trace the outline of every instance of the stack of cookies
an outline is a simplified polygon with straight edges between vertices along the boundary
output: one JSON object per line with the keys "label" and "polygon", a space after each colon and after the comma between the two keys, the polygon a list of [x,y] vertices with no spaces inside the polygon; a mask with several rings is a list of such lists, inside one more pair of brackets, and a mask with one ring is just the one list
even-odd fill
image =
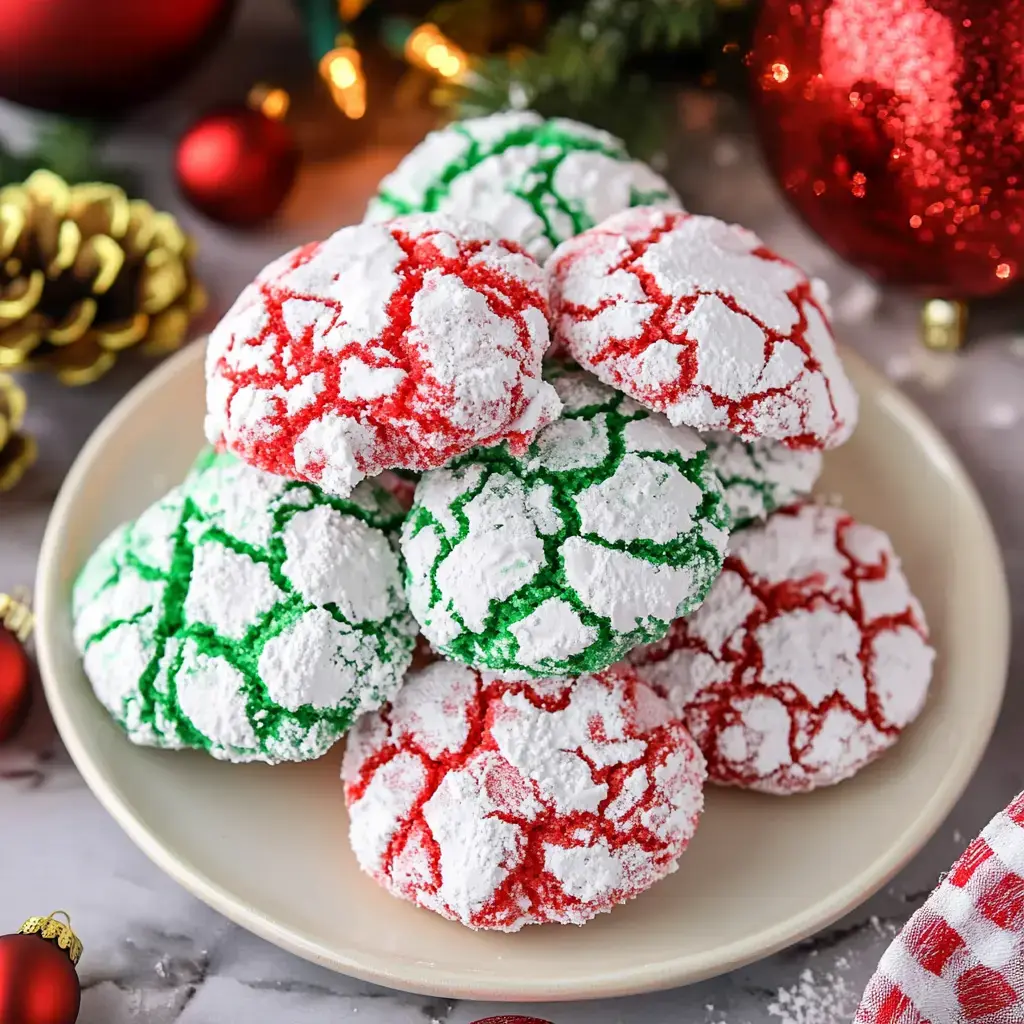
{"label": "stack of cookies", "polygon": [[529,923],[583,923],[673,873],[697,826],[707,782],[791,795],[846,779],[892,744],[923,707],[933,660],[922,613],[885,534],[809,497],[826,451],[847,441],[856,425],[857,398],[834,348],[824,288],[744,229],[684,211],[668,185],[609,136],[585,125],[513,112],[456,124],[429,136],[381,185],[364,222],[280,257],[247,287],[210,337],[206,358],[208,450],[180,486],[105,541],[85,566],[73,591],[75,634],[93,690],[135,743],[202,750],[227,761],[295,761],[318,757],[348,734],[342,772],[352,846],[362,868],[392,893],[471,927],[514,931]]}

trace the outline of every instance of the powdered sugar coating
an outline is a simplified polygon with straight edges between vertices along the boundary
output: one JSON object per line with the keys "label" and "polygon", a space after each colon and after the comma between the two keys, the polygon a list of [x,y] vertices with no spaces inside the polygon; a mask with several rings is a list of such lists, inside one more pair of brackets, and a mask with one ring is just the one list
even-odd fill
{"label": "powdered sugar coating", "polygon": [[888,537],[835,508],[803,503],[774,513],[766,523],[733,534],[725,567],[704,604],[687,619],[678,620],[664,641],[631,651],[630,660],[640,675],[665,697],[680,714],[708,758],[710,780],[783,795],[843,781],[892,745],[923,708],[934,659],[921,606],[911,592]]}
{"label": "powdered sugar coating", "polygon": [[483,220],[493,225],[499,236],[516,242],[540,261],[546,260],[555,245],[621,210],[640,204],[680,205],[671,187],[647,165],[630,159],[621,140],[585,124],[564,119],[546,120],[534,112],[514,111],[458,121],[430,134],[401,161],[397,169],[381,181],[378,194],[369,204],[365,220],[378,221],[413,212],[435,212]]}
{"label": "powdered sugar coating", "polygon": [[388,707],[361,719],[350,736],[342,771],[350,819],[350,841],[362,869],[392,893],[472,928],[516,931],[528,924],[551,922],[581,924],[642,892],[674,870],[695,829],[703,803],[704,762],[695,744],[664,702],[625,666],[577,678],[512,682],[456,664],[439,661],[414,674]]}
{"label": "powdered sugar coating", "polygon": [[420,470],[435,467],[474,447],[507,441],[520,451],[539,428],[559,414],[556,394],[540,377],[540,359],[548,344],[546,283],[539,265],[514,245],[499,241],[483,223],[436,216],[419,216],[344,228],[323,242],[301,247],[272,263],[244,291],[210,336],[206,361],[207,401],[206,433],[210,442],[269,472],[312,482],[344,498],[361,479],[394,468]]}
{"label": "powdered sugar coating", "polygon": [[765,439],[748,442],[729,432],[717,431],[703,435],[712,463],[722,483],[727,504],[730,510],[733,529],[741,529],[756,520],[763,520],[772,512],[810,493],[821,472],[823,457],[819,450],[794,450],[778,442]]}
{"label": "powdered sugar coating", "polygon": [[225,760],[303,760],[321,755],[344,733],[357,714],[378,707],[396,691],[410,663],[416,631],[402,593],[400,560],[388,537],[401,521],[401,510],[386,493],[362,483],[348,500],[328,498],[312,486],[268,475],[225,455],[203,455],[189,478],[135,520],[113,532],[81,570],[73,591],[74,637],[95,693],[135,743],[172,748],[197,747]]}
{"label": "powdered sugar coating", "polygon": [[447,657],[492,670],[539,676],[599,670],[619,659],[632,646],[662,637],[672,620],[701,602],[721,566],[726,539],[727,512],[701,439],[686,427],[676,427],[578,370],[553,379],[565,406],[564,417],[540,431],[525,455],[514,458],[505,448],[476,452],[423,476],[402,532],[410,609],[433,646]]}
{"label": "powdered sugar coating", "polygon": [[832,448],[847,440],[857,421],[857,398],[838,357],[828,322],[824,286],[772,252],[750,231],[711,218],[643,206],[623,212],[559,246],[548,263],[554,342],[565,346],[580,365],[654,410],[664,412],[673,424],[684,423],[701,430],[727,430],[751,441],[763,437],[782,441],[792,448]]}

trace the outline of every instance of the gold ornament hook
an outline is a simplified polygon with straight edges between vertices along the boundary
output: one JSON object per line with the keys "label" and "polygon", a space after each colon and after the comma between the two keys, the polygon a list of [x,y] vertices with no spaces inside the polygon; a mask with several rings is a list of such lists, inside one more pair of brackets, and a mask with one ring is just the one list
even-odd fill
{"label": "gold ornament hook", "polygon": [[[43,917],[33,917],[25,920],[17,934],[37,935],[48,941],[55,942],[58,947],[66,952],[73,964],[77,965],[83,953],[83,944],[71,927],[70,915],[64,910],[56,910]],[[67,923],[56,920],[56,915],[63,915]]]}

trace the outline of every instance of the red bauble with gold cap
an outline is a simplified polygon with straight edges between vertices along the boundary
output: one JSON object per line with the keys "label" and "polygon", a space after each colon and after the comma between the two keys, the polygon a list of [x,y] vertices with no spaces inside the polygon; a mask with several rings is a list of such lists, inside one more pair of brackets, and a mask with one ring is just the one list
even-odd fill
{"label": "red bauble with gold cap", "polygon": [[273,216],[289,194],[299,166],[299,153],[292,133],[287,124],[249,106],[224,107],[202,117],[188,129],[179,141],[175,156],[175,169],[179,188],[187,199],[205,215],[221,223],[238,227],[254,227]]}
{"label": "red bauble with gold cap", "polygon": [[997,293],[1019,278],[1024,261],[1024,0],[765,0],[750,57],[755,110],[763,150],[775,178],[806,221],[835,251],[885,283],[910,286],[932,297],[967,299]]}
{"label": "red bauble with gold cap", "polygon": [[[22,723],[29,708],[31,692],[31,678],[29,661],[24,645],[32,627],[32,616],[28,606],[6,594],[0,594],[0,743],[12,737]],[[6,1024],[6,1020],[0,1016],[0,1024]]]}
{"label": "red bauble with gold cap", "polygon": [[81,990],[76,967],[82,952],[82,944],[71,928],[69,917],[66,923],[57,919],[55,915],[68,916],[61,911],[56,911],[45,917],[31,918],[24,923],[18,933],[0,936],[0,1021],[4,1024],[73,1024],[79,1012]]}
{"label": "red bauble with gold cap", "polygon": [[28,707],[30,695],[29,663],[24,649],[14,635],[0,628],[0,742],[6,740],[17,730],[24,718]]}

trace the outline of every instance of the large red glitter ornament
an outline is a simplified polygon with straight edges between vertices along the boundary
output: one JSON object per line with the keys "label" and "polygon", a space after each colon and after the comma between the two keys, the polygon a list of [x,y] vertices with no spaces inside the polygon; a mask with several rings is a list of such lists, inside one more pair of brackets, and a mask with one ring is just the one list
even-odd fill
{"label": "large red glitter ornament", "polygon": [[765,0],[750,57],[756,119],[767,162],[790,200],[806,220],[839,254],[886,283],[909,286],[931,296],[964,299],[994,294],[1014,282],[1024,261],[1024,44],[1024,0]]}
{"label": "large red glitter ornament", "polygon": [[178,184],[187,199],[203,213],[222,223],[242,227],[258,225],[275,214],[291,190],[299,165],[299,153],[291,129],[281,121],[270,118],[258,110],[242,106],[221,109],[204,116],[189,128],[179,142],[175,157],[175,167]]}

